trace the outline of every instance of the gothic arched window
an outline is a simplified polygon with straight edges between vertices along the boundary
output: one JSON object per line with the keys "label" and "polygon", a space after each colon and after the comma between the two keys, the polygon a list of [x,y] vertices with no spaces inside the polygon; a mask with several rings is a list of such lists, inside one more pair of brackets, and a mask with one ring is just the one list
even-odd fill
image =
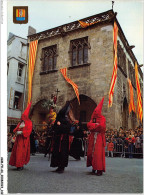
{"label": "gothic arched window", "polygon": [[117,49],[117,54],[118,62],[118,66],[122,73],[124,73],[125,76],[127,76],[126,65],[126,53],[125,55],[124,50],[121,46],[119,41],[118,40]]}
{"label": "gothic arched window", "polygon": [[42,71],[46,72],[47,71],[51,71],[56,69],[57,53],[57,45],[52,45],[54,46],[50,46],[45,48],[43,48],[42,56],[43,55],[42,57],[43,61],[42,67]]}
{"label": "gothic arched window", "polygon": [[71,41],[70,44],[71,61],[71,66],[74,66],[86,64],[88,63],[88,50],[90,47],[88,43],[88,37],[83,37],[85,38],[76,39]]}

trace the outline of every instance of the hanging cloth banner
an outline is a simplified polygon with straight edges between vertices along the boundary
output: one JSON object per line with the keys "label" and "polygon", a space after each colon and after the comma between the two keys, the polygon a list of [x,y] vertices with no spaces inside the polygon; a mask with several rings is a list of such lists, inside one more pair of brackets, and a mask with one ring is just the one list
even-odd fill
{"label": "hanging cloth banner", "polygon": [[78,86],[72,81],[67,77],[67,68],[62,68],[64,69],[60,69],[60,71],[67,82],[72,85],[73,88],[77,97],[79,104],[80,106],[80,101],[79,97]]}
{"label": "hanging cloth banner", "polygon": [[85,28],[92,25],[99,22],[95,21],[97,22],[87,23],[86,23],[82,21],[78,20],[82,28]]}
{"label": "hanging cloth banner", "polygon": [[112,105],[113,100],[114,88],[116,83],[117,75],[117,42],[118,28],[116,22],[114,22],[113,36],[114,52],[114,60],[113,71],[111,81],[109,93],[109,98],[108,107],[111,107]]}
{"label": "hanging cloth banner", "polygon": [[142,107],[142,101],[141,94],[140,85],[138,71],[137,63],[135,61],[135,77],[136,81],[137,95],[137,118],[141,120],[142,123],[143,114]]}
{"label": "hanging cloth banner", "polygon": [[34,69],[36,57],[37,48],[38,40],[30,42],[29,47],[29,61],[28,76],[28,104],[30,103],[32,94],[32,81]]}
{"label": "hanging cloth banner", "polygon": [[130,115],[131,111],[135,112],[135,108],[134,101],[133,89],[132,84],[130,79],[128,79],[129,86],[130,92],[130,98],[129,109],[129,113]]}

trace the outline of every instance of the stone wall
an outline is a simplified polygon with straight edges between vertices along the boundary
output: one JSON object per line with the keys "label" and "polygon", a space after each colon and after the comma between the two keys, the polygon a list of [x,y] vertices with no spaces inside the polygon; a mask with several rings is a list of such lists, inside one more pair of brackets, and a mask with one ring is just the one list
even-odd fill
{"label": "stone wall", "polygon": [[[39,41],[38,45],[36,62],[35,67],[33,80],[32,93],[32,98],[33,106],[39,100],[43,99],[43,97],[50,99],[51,95],[58,89],[59,91],[57,104],[60,109],[63,106],[67,100],[71,100],[75,98],[75,93],[71,85],[65,80],[60,72],[60,68],[68,67],[67,75],[70,79],[78,85],[79,89],[79,93],[87,96],[91,98],[97,105],[104,95],[105,97],[102,113],[106,118],[106,122],[107,128],[119,128],[122,124],[122,102],[125,95],[128,101],[128,87],[126,78],[122,74],[118,69],[118,77],[115,89],[113,103],[112,107],[108,109],[108,95],[111,79],[113,67],[113,27],[110,23],[97,26],[92,26],[86,29],[81,29],[73,31],[68,33],[63,37],[59,35],[51,38]],[[70,41],[74,39],[80,38],[88,36],[88,41],[90,45],[90,48],[88,52],[88,66],[81,66],[74,68],[70,68],[70,55],[69,51],[70,47]],[[42,65],[42,61],[40,59],[42,55],[42,48],[57,44],[58,53],[56,69],[57,67],[57,71],[46,74],[40,75]],[[125,85],[126,90],[126,94],[123,93],[123,85]],[[131,125],[130,119],[128,124]]]}
{"label": "stone wall", "polygon": [[[112,25],[104,26],[106,25],[100,25],[102,26],[87,28],[89,29],[83,29],[71,32],[64,37],[59,36],[44,41],[40,41],[38,44],[37,57],[35,67],[33,80],[32,95],[32,102],[36,102],[41,97],[45,96],[49,99],[52,94],[58,89],[60,90],[58,97],[58,101],[57,103],[59,107],[63,106],[67,100],[71,100],[75,97],[75,93],[71,85],[67,83],[61,74],[59,70],[65,67],[70,67],[70,53],[69,55],[70,40],[71,40],[88,36],[88,41],[90,45],[88,56],[88,61],[91,65],[78,67],[72,69],[68,69],[68,77],[78,85],[79,89],[79,93],[87,96],[94,100],[97,104],[105,94],[105,103],[103,108],[104,112],[104,115],[106,115],[107,107],[107,96],[109,88],[110,81],[113,64],[113,55],[112,32]],[[47,73],[49,74],[40,75],[42,65],[42,61],[40,59],[42,55],[42,48],[50,46],[57,44],[58,51],[57,64],[57,72]]]}

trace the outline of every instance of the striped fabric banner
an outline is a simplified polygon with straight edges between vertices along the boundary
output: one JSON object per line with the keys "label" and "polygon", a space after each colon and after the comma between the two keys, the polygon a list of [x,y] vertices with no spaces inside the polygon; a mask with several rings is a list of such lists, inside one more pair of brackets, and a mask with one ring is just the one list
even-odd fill
{"label": "striped fabric banner", "polygon": [[29,47],[29,62],[28,77],[28,104],[30,103],[32,95],[32,81],[34,69],[36,56],[37,48],[38,40],[30,42]]}
{"label": "striped fabric banner", "polygon": [[99,22],[95,21],[97,22],[87,23],[86,23],[82,21],[78,20],[82,28],[85,28],[92,25]]}
{"label": "striped fabric banner", "polygon": [[129,109],[129,113],[130,115],[131,111],[135,112],[134,98],[133,89],[132,84],[130,79],[128,79],[129,86],[130,92],[130,96]]}
{"label": "striped fabric banner", "polygon": [[63,76],[69,84],[71,84],[74,90],[78,100],[79,104],[80,104],[79,94],[78,90],[78,86],[72,81],[67,77],[67,68],[62,68],[64,69],[60,69],[60,73],[61,72]]}
{"label": "striped fabric banner", "polygon": [[114,46],[114,60],[113,71],[111,81],[109,93],[109,98],[108,107],[111,107],[112,105],[113,99],[114,89],[117,77],[117,42],[118,28],[116,22],[114,22],[113,38]]}
{"label": "striped fabric banner", "polygon": [[137,118],[141,120],[142,123],[143,114],[142,107],[142,102],[141,93],[140,86],[139,77],[137,64],[135,61],[135,77],[136,81],[137,95]]}
{"label": "striped fabric banner", "polygon": [[25,9],[16,9],[16,17],[25,17]]}
{"label": "striped fabric banner", "polygon": [[25,9],[16,9],[16,20],[22,21],[25,20]]}

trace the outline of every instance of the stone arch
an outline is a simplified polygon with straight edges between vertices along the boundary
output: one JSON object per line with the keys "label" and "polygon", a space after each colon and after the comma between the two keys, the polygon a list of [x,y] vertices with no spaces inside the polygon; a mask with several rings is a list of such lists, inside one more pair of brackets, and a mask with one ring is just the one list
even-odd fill
{"label": "stone arch", "polygon": [[31,110],[33,109],[33,108],[39,101],[44,100],[48,100],[49,98],[49,96],[43,95],[41,95],[41,96],[35,99],[35,101],[32,101]]}
{"label": "stone arch", "polygon": [[[80,106],[76,97],[68,101],[72,102],[71,103],[74,114],[76,119],[80,120],[82,122],[86,122],[90,121],[91,116],[93,112],[93,111],[97,105],[94,100],[90,98],[90,97],[83,94],[81,94],[79,95],[80,99]],[[47,100],[45,101],[49,100],[49,97],[47,96],[42,96],[38,98],[33,102],[32,101],[32,105],[30,113],[30,117],[34,124],[42,124],[43,121],[46,121],[46,116],[48,113],[48,109],[45,109],[41,107],[41,102]]]}
{"label": "stone arch", "polygon": [[30,113],[30,117],[31,119],[35,125],[38,124],[42,124],[43,121],[46,121],[46,115],[48,114],[49,110],[46,108],[42,107],[42,102],[49,100],[48,96],[40,96],[42,97],[38,98],[33,102],[32,101],[32,105]]}
{"label": "stone arch", "polygon": [[80,96],[79,94],[80,100],[80,106],[76,97],[71,100],[71,103],[74,114],[76,119],[77,119],[82,122],[89,122],[92,114],[93,112],[93,111],[97,105],[94,100],[93,100],[89,97],[83,94],[81,94]]}

